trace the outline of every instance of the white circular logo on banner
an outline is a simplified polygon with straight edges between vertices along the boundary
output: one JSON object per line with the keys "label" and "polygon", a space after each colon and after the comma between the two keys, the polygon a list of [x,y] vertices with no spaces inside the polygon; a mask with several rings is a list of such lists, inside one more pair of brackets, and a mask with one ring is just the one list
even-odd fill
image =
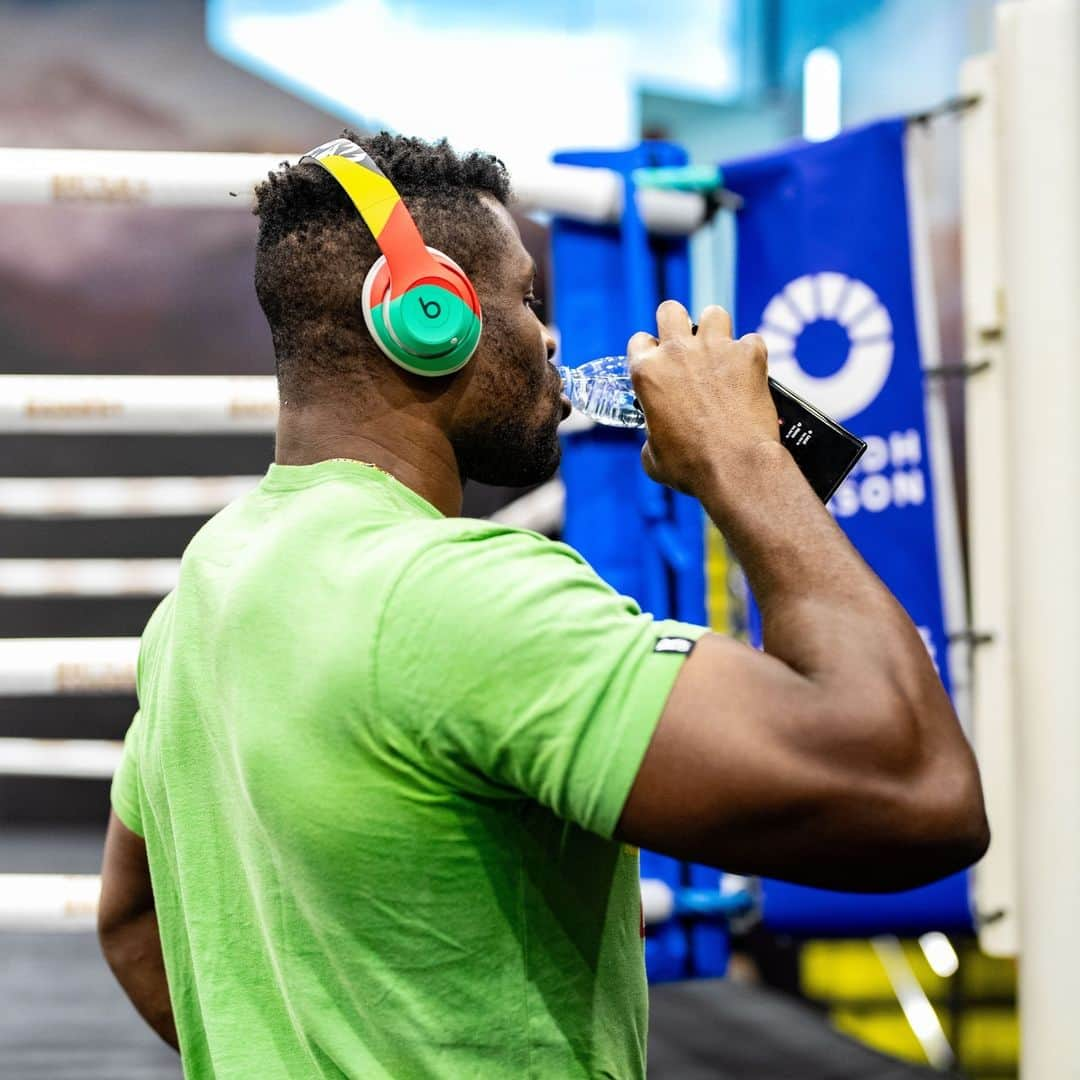
{"label": "white circular logo on banner", "polygon": [[[893,356],[892,324],[889,314],[874,291],[863,282],[835,272],[824,272],[795,278],[767,303],[757,332],[766,340],[770,375],[839,422],[860,413],[875,399],[889,377]],[[817,373],[806,369],[811,353]],[[819,337],[817,343],[807,343],[806,334]]]}

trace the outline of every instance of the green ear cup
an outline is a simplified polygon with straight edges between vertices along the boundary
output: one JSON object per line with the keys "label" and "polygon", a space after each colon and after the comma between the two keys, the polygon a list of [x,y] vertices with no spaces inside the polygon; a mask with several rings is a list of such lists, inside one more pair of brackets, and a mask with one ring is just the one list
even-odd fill
{"label": "green ear cup", "polygon": [[441,288],[421,285],[413,288],[390,304],[390,326],[401,343],[411,350],[427,355],[442,353],[455,337],[460,340],[467,332],[474,314],[460,298]]}
{"label": "green ear cup", "polygon": [[450,374],[463,368],[477,348],[482,329],[481,307],[475,289],[462,269],[445,254],[428,247],[428,252],[438,265],[431,277],[425,277],[394,299],[386,256],[380,257],[368,272],[364,282],[361,300],[363,317],[376,344],[394,363],[415,374],[435,377]]}
{"label": "green ear cup", "polygon": [[462,368],[474,352],[481,330],[481,321],[474,311],[458,296],[436,285],[420,285],[409,290],[400,297],[370,309],[372,327],[385,350],[403,367],[418,374],[431,375],[449,374]]}

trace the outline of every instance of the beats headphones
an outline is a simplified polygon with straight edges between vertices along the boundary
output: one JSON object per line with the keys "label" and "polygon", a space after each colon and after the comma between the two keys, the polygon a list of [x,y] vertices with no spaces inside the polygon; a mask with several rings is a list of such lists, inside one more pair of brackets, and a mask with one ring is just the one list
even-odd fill
{"label": "beats headphones", "polygon": [[445,254],[426,246],[414,221],[396,189],[371,157],[357,143],[339,138],[311,150],[300,159],[320,165],[341,185],[368,227],[382,253],[364,280],[361,299],[363,317],[376,344],[393,362],[412,373],[425,376],[444,376],[460,370],[475,352],[482,328],[482,314],[476,290],[463,270]]}

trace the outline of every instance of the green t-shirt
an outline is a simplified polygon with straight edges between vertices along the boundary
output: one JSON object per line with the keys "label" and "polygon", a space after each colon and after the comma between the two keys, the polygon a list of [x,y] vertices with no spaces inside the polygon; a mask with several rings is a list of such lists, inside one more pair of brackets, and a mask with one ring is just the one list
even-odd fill
{"label": "green t-shirt", "polygon": [[642,1077],[647,1011],[636,850],[610,839],[683,657],[662,636],[699,637],[703,628],[653,620],[602,582],[575,551],[537,535],[480,520],[450,519],[388,475],[355,461],[328,461],[305,467],[272,466],[257,489],[224,509],[197,534],[184,556],[178,587],[159,606],[143,634],[138,676],[139,705],[112,788],[112,804],[125,826],[145,838],[167,974],[186,1076],[242,1080],[315,1077],[410,1078]]}

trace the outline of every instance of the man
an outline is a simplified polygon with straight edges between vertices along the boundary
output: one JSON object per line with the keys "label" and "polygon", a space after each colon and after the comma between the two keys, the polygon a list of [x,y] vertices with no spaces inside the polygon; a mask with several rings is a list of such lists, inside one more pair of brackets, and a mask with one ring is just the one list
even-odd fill
{"label": "man", "polygon": [[529,533],[460,517],[463,479],[522,485],[549,478],[560,460],[556,428],[568,409],[549,359],[555,344],[530,307],[533,267],[507,211],[508,179],[498,160],[386,134],[359,141],[395,184],[428,242],[459,262],[478,288],[485,321],[479,351],[460,373],[432,380],[404,373],[373,348],[359,309],[361,285],[378,249],[337,183],[312,163],[283,169],[259,188],[256,287],[273,336],[282,401],[275,461],[257,490],[209,521],[185,552],[179,586],[158,608],[144,633],[138,672],[139,707],[113,787],[99,919],[104,953],[138,1010],[181,1054],[188,1077],[639,1077],[644,1075],[646,1012],[636,845],[726,868],[842,888],[892,889],[915,885],[971,863],[988,844],[979,781],[970,752],[915,627],[839,531],[779,442],[760,339],[732,340],[728,313],[707,307],[695,337],[679,303],[660,305],[657,332],[630,339],[635,385],[650,425],[642,463],[651,477],[696,496],[736,550],[763,609],[765,653],[688,625],[654,621],[602,583],[572,550]]}

